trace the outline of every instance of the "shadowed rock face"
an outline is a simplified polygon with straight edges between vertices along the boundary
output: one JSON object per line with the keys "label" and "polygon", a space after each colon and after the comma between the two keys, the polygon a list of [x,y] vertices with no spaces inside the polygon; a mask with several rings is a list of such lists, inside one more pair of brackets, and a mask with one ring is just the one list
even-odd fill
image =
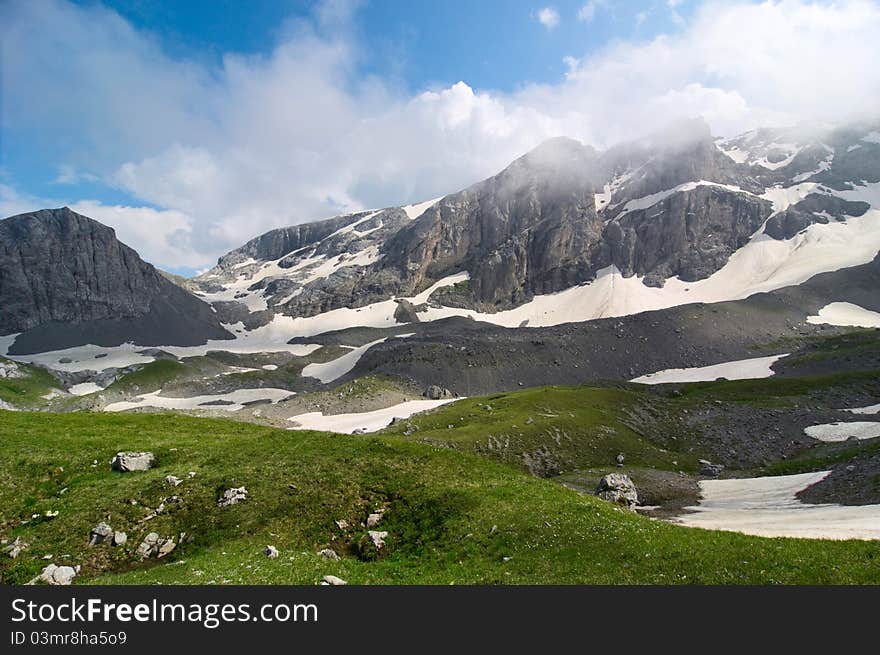
{"label": "shadowed rock face", "polygon": [[589,258],[589,249],[601,236],[602,226],[596,210],[594,196],[600,178],[595,150],[570,139],[554,139],[516,161],[498,175],[458,193],[446,197],[423,214],[419,220],[403,228],[383,245],[383,265],[394,269],[402,280],[401,292],[412,293],[451,273],[466,270],[470,273],[472,289],[477,301],[499,305],[516,304],[536,293],[548,293],[590,279],[593,272]]}
{"label": "shadowed rock face", "polygon": [[649,208],[627,213],[606,226],[598,260],[605,265],[615,265],[626,277],[635,274],[661,280],[675,276],[687,281],[703,279],[723,267],[733,252],[745,245],[771,212],[771,203],[745,194],[733,193],[721,187],[701,186],[685,193],[677,193]]}
{"label": "shadowed rock face", "polygon": [[[0,318],[0,335],[37,330],[54,346],[68,347],[81,338],[87,338],[91,327],[100,323],[105,340],[130,340],[147,345],[162,343],[184,345],[203,343],[210,338],[226,338],[230,336],[220,325],[209,306],[158,273],[154,267],[142,261],[135,251],[118,241],[113,230],[68,208],[60,208],[19,215],[0,221],[0,298],[3,308]],[[140,334],[139,323],[152,334]]]}

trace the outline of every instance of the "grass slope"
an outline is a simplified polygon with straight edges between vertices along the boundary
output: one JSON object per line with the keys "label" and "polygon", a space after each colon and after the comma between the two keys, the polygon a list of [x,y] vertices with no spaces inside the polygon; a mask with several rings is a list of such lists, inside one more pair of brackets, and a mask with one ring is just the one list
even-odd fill
{"label": "grass slope", "polygon": [[[536,475],[555,475],[573,468],[614,465],[618,454],[625,453],[628,464],[666,469],[696,470],[698,457],[691,453],[677,452],[665,446],[659,435],[646,436],[640,425],[646,418],[655,423],[663,419],[659,410],[665,402],[644,388],[541,387],[486,397],[463,400],[428,413],[415,416],[390,428],[388,432],[423,442],[441,444],[490,456],[525,468]],[[638,416],[644,412],[650,412],[650,416]]]}
{"label": "grass slope", "polygon": [[[25,364],[15,363],[20,372],[24,373],[24,377],[6,378],[0,378],[0,398],[18,408],[32,408],[46,403],[42,397],[50,392],[54,388],[58,388],[59,384],[45,369]],[[0,363],[13,363],[9,359],[0,357]]]}
{"label": "grass slope", "polygon": [[[26,414],[0,411],[0,533],[5,540],[20,537],[29,547],[16,559],[0,558],[2,583],[23,583],[39,573],[48,554],[55,563],[82,564],[78,583],[313,583],[332,573],[354,583],[493,583],[880,583],[880,543],[768,539],[683,528],[653,521],[489,459],[390,436],[360,437],[284,431],[234,422],[165,415]],[[132,553],[147,532],[168,536],[186,532],[189,538],[165,559],[139,562]],[[108,460],[116,451],[151,449],[158,457],[157,467],[145,473],[110,472]],[[365,532],[359,525],[371,510],[383,505],[389,508],[379,528],[390,533],[380,558],[362,546]],[[128,545],[88,547],[89,530],[102,520],[128,533]],[[246,502],[222,510],[215,503],[224,488],[245,485],[251,494]],[[180,498],[158,516],[141,524],[148,511],[173,494]],[[339,563],[323,559],[315,553],[329,545],[343,556]],[[169,487],[162,481],[170,473],[186,479],[179,487]],[[278,547],[281,557],[269,560],[262,552],[268,543]],[[358,527],[342,532],[333,522],[342,519]],[[46,511],[58,511],[56,518],[45,518]]]}

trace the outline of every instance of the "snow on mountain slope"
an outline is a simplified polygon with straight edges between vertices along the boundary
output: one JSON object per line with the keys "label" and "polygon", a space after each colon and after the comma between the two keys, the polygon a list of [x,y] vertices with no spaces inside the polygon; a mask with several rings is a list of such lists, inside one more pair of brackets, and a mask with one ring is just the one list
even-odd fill
{"label": "snow on mountain slope", "polygon": [[427,411],[455,401],[461,398],[451,398],[435,400],[418,400],[408,401],[382,409],[368,412],[325,415],[321,412],[312,412],[298,415],[288,418],[295,426],[289,429],[301,430],[316,430],[350,434],[356,431],[369,433],[384,429],[396,418],[406,419],[418,413]]}
{"label": "snow on mountain slope", "polygon": [[855,304],[842,302],[834,302],[820,309],[818,314],[807,318],[807,322],[814,324],[824,324],[840,326],[849,326],[869,328],[880,328],[880,313],[868,310]]}
{"label": "snow on mountain slope", "polygon": [[[758,130],[731,139],[715,140],[696,129],[696,136],[627,144],[599,153],[570,139],[555,139],[516,161],[498,175],[450,196],[412,205],[359,212],[267,232],[221,258],[217,266],[192,282],[234,339],[187,348],[162,348],[181,358],[211,351],[303,353],[318,346],[289,345],[287,341],[358,326],[383,329],[416,319],[423,322],[460,315],[506,327],[541,326],[626,315],[691,303],[733,300],[799,283],[817,274],[866,263],[880,253],[880,144],[876,127],[837,129]],[[154,359],[142,347],[126,344],[113,349],[87,346],[19,358],[68,371],[141,364]],[[0,337],[0,353],[6,353],[15,336]]]}
{"label": "snow on mountain slope", "polygon": [[669,369],[645,375],[631,380],[631,382],[645,384],[656,384],[712,381],[722,378],[730,380],[755,379],[771,377],[774,373],[771,366],[787,354],[733,361],[702,367],[682,369]]}
{"label": "snow on mountain slope", "polygon": [[107,405],[103,411],[114,413],[148,407],[160,409],[189,410],[203,409],[208,410],[217,410],[233,412],[241,410],[250,403],[265,401],[276,403],[295,394],[287,390],[274,388],[261,388],[257,389],[241,389],[225,394],[202,395],[190,397],[167,397],[161,395],[161,390],[138,396],[135,401],[121,401]]}
{"label": "snow on mountain slope", "polygon": [[374,346],[387,340],[383,338],[363,345],[354,349],[335,359],[324,363],[312,363],[303,368],[301,375],[304,377],[310,377],[315,378],[326,384],[340,378],[354,368],[365,352]]}
{"label": "snow on mountain slope", "polygon": [[830,470],[802,474],[754,478],[700,481],[701,498],[697,506],[685,508],[689,513],[677,517],[674,522],[682,525],[707,529],[732,531],[759,536],[837,539],[880,539],[880,505],[845,506],[833,504],[813,505],[800,501],[796,494],[828,477]]}

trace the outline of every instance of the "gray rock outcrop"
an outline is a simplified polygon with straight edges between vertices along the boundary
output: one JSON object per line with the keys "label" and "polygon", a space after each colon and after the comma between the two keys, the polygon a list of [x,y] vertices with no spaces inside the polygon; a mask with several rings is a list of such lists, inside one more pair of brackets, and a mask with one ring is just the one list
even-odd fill
{"label": "gray rock outcrop", "polygon": [[235,505],[246,500],[248,496],[248,490],[242,486],[242,487],[226,489],[218,501],[218,506],[222,508]]}
{"label": "gray rock outcrop", "polygon": [[65,586],[70,585],[80,570],[80,566],[58,566],[53,563],[46,566],[37,578],[30,582],[32,584],[38,581],[44,582],[50,585],[58,585]]}
{"label": "gray rock outcrop", "polygon": [[155,464],[155,456],[150,452],[118,452],[111,462],[111,469],[122,472],[143,471],[149,470]]}
{"label": "gray rock outcrop", "polygon": [[105,522],[101,522],[91,530],[90,534],[89,545],[94,546],[101,544],[113,537],[114,533],[113,529]]}
{"label": "gray rock outcrop", "polygon": [[13,355],[59,349],[90,343],[108,346],[130,341],[145,345],[200,345],[211,339],[232,338],[220,324],[210,307],[192,294],[171,282],[142,260],[135,251],[118,241],[113,229],[64,207],[59,209],[45,209],[0,220],[0,296],[0,334],[22,333],[9,350]]}
{"label": "gray rock outcrop", "polygon": [[604,476],[599,482],[596,493],[598,497],[604,500],[625,506],[629,508],[634,508],[638,503],[638,495],[636,487],[632,480],[627,475],[619,473],[611,473]]}

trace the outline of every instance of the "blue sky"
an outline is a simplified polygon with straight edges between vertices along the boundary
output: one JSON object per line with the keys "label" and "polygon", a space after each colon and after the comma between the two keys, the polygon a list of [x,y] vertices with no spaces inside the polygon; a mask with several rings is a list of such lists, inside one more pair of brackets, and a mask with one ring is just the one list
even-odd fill
{"label": "blue sky", "polygon": [[[581,10],[592,3],[581,0],[538,2],[527,0],[444,0],[440,1],[366,0],[360,3],[352,30],[369,46],[362,67],[363,73],[392,78],[412,92],[431,86],[447,86],[463,79],[475,88],[511,91],[529,82],[551,82],[559,80],[567,70],[563,59],[568,56],[581,56],[615,39],[648,38],[663,32],[676,30],[697,3],[656,1],[592,2],[593,11],[579,18]],[[310,20],[317,2],[304,0],[265,0],[250,2],[231,0],[148,1],[144,0],[111,0],[103,2],[139,28],[155,33],[167,51],[181,57],[199,57],[219,63],[225,52],[268,53],[280,34],[280,26],[292,19]],[[550,8],[559,15],[559,24],[549,28],[537,18],[542,8]],[[78,0],[77,5],[93,5],[95,0]]]}
{"label": "blue sky", "polygon": [[862,0],[776,0],[532,1],[229,0],[5,0],[0,13],[0,216],[65,204],[110,225],[149,261],[186,275],[209,266],[217,256],[267,229],[363,208],[414,202],[452,192],[494,173],[548,137],[567,135],[601,147],[654,130],[679,117],[704,116],[716,134],[730,134],[760,125],[849,120],[865,108],[880,106],[879,3]]}

